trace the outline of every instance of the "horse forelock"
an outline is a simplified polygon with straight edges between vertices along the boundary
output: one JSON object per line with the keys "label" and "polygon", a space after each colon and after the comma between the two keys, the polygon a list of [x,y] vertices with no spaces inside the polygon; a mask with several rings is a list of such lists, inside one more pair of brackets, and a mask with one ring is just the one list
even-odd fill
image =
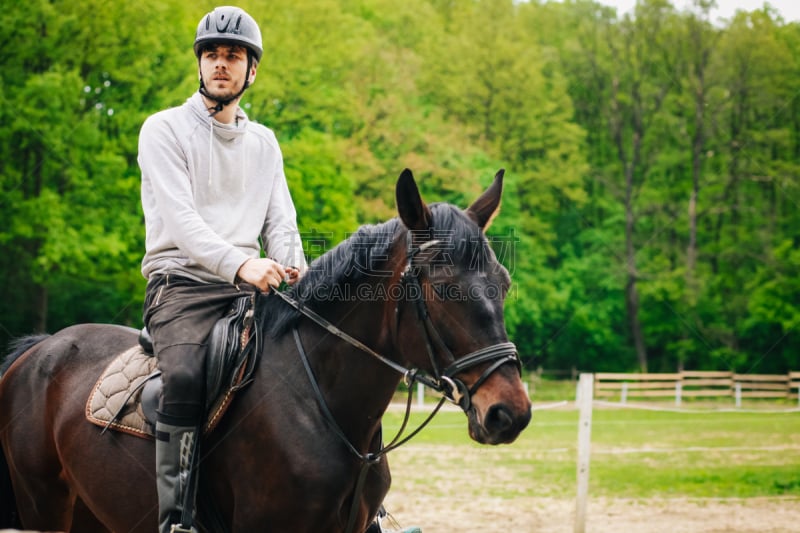
{"label": "horse forelock", "polygon": [[[405,248],[405,228],[397,217],[381,224],[361,226],[356,232],[310,264],[309,269],[298,284],[289,290],[289,294],[300,303],[318,311],[328,304],[340,300],[342,285],[355,285],[370,278],[374,281],[376,275],[386,274],[386,264],[389,260],[392,246],[401,237]],[[486,239],[479,227],[457,207],[446,203],[435,203],[430,205],[432,216],[431,238],[445,242],[450,260],[466,265],[475,263],[476,258],[483,258],[488,246]],[[266,298],[265,310],[267,332],[274,337],[280,336],[291,328],[300,317],[299,312],[276,298]]]}
{"label": "horse forelock", "polygon": [[481,229],[462,210],[451,204],[443,203],[439,203],[430,205],[433,216],[433,234],[431,238],[443,240],[452,261],[465,267],[470,265],[488,249],[488,243]]}

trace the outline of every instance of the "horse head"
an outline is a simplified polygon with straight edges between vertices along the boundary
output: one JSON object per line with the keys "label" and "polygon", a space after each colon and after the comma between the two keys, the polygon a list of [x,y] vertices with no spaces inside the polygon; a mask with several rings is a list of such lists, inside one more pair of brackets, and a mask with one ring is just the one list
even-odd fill
{"label": "horse head", "polygon": [[395,339],[403,358],[432,374],[436,387],[464,410],[468,418],[470,436],[477,442],[488,444],[511,443],[530,422],[531,404],[520,377],[520,362],[514,345],[509,341],[503,320],[503,304],[511,282],[508,271],[499,263],[484,233],[499,210],[504,170],[499,171],[490,187],[465,211],[444,203],[427,205],[422,199],[412,173],[406,169],[397,181],[396,196],[399,216],[407,231],[405,235],[406,255],[405,265],[398,275],[406,297],[396,307]]}

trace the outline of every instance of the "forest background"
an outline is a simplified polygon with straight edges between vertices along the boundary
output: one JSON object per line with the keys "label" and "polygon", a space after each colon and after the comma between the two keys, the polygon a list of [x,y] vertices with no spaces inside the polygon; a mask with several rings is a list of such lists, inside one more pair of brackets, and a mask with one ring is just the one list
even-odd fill
{"label": "forest background", "polygon": [[[241,0],[240,4],[261,23],[266,51],[255,84],[241,103],[251,118],[272,128],[278,135],[309,258],[329,249],[361,225],[394,217],[393,184],[404,166],[413,169],[425,198],[468,206],[501,166],[507,170],[503,209],[489,233],[499,255],[515,281],[506,305],[506,323],[527,367],[668,371],[680,369],[713,369],[771,373],[800,369],[800,29],[767,8],[712,22],[707,0],[680,11],[666,0],[640,0],[633,13],[623,16],[592,1],[425,0]],[[111,322],[140,327],[144,282],[139,269],[145,241],[136,157],[139,127],[149,114],[181,103],[197,89],[196,63],[191,47],[197,22],[214,4],[166,0],[110,1],[4,0],[0,16],[0,275],[4,287],[0,313],[0,343],[36,331],[53,331],[78,322]]]}

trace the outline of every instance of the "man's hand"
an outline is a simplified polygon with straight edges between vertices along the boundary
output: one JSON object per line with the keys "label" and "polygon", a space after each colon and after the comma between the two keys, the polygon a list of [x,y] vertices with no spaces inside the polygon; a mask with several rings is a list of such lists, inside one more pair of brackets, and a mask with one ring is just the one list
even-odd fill
{"label": "man's hand", "polygon": [[257,287],[264,292],[268,291],[270,287],[278,287],[282,281],[286,281],[291,284],[295,283],[299,278],[299,272],[291,267],[285,268],[274,260],[267,258],[251,258],[241,265],[237,273],[238,278]]}
{"label": "man's hand", "polygon": [[285,280],[289,285],[293,285],[299,281],[301,276],[300,270],[295,267],[287,267],[285,270],[286,275]]}

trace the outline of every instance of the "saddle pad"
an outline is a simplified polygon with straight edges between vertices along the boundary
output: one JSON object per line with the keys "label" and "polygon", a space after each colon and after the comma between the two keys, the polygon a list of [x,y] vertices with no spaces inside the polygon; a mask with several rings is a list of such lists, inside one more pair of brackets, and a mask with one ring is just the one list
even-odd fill
{"label": "saddle pad", "polygon": [[[141,385],[156,368],[156,358],[145,354],[140,346],[136,345],[113,359],[96,383],[88,399],[86,406],[86,416],[89,421],[97,425],[143,437],[154,437],[153,429],[147,421],[140,403]],[[113,420],[116,413],[120,414]]]}
{"label": "saddle pad", "polygon": [[[147,420],[141,405],[142,386],[156,369],[156,357],[144,353],[142,347],[137,345],[114,357],[93,388],[87,401],[85,415],[88,421],[103,428],[111,429],[148,439],[155,439],[154,423]],[[235,375],[232,384],[227,388],[222,390],[209,407],[205,424],[203,428],[205,434],[212,431],[226,411],[235,393],[242,385],[245,378],[246,364],[242,366]]]}

